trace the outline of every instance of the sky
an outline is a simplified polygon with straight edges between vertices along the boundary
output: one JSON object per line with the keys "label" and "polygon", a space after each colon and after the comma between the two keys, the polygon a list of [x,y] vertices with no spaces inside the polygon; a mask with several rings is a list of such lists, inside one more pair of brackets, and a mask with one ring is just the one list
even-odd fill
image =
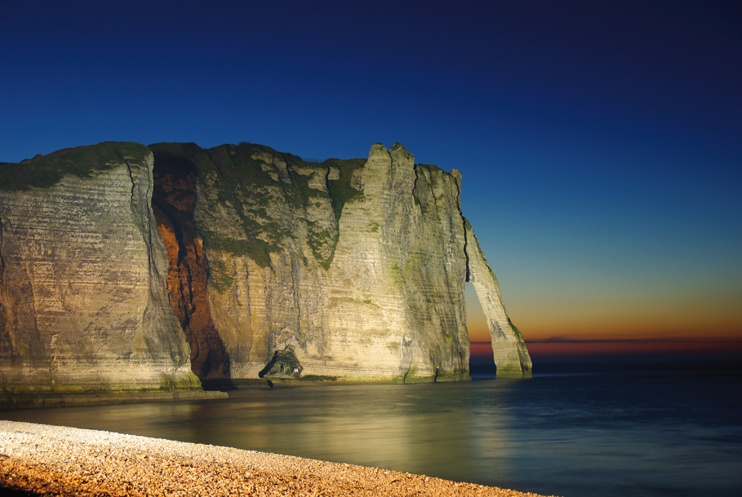
{"label": "sky", "polygon": [[[372,144],[401,142],[421,162],[462,171],[462,206],[497,277],[509,315],[523,334],[534,358],[572,354],[742,350],[742,4],[734,1],[420,1],[158,1],[76,1],[0,0],[0,161],[13,162],[65,148],[112,140],[152,143],[167,141],[194,142],[203,147],[247,141],[313,159],[366,157]],[[471,341],[486,342],[489,338],[472,289],[467,289]],[[474,344],[474,354],[487,349]]]}

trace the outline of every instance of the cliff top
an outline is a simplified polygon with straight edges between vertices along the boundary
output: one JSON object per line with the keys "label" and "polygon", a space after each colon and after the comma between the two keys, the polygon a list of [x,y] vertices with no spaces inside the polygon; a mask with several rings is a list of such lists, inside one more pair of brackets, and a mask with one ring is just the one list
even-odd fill
{"label": "cliff top", "polygon": [[79,177],[91,177],[95,172],[108,170],[129,160],[140,164],[149,153],[148,149],[139,143],[129,142],[103,142],[95,145],[63,149],[44,156],[39,155],[31,159],[24,160],[19,163],[0,163],[0,190],[13,191],[52,187],[67,175],[73,175]]}
{"label": "cliff top", "polygon": [[[109,141],[91,145],[64,149],[15,163],[0,162],[0,190],[11,191],[27,190],[33,188],[46,188],[56,185],[66,174],[84,178],[92,176],[95,172],[108,170],[128,160],[139,163],[149,154],[148,147],[136,142],[124,142]],[[179,155],[215,151],[222,149],[239,151],[241,156],[254,157],[264,155],[282,158],[289,166],[306,168],[319,167],[335,167],[344,178],[366,162],[364,158],[347,159],[329,158],[322,162],[309,161],[290,153],[279,152],[267,146],[243,142],[238,145],[225,144],[209,149],[203,149],[194,143],[163,143],[149,145],[150,149]],[[437,166],[428,164],[416,164],[423,167],[460,177],[460,172],[455,168],[449,174]],[[345,196],[351,197],[356,192],[344,191],[340,188],[334,194],[341,199],[340,209]],[[404,148],[401,144],[396,143],[392,148]],[[375,144],[374,147],[381,148],[383,144]]]}

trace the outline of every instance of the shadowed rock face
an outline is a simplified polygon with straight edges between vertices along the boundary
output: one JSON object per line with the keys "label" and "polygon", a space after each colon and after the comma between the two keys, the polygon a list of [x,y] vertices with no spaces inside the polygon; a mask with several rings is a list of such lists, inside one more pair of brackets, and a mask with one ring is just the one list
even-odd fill
{"label": "shadowed rock face", "polygon": [[212,320],[207,296],[208,264],[205,258],[201,240],[196,231],[194,216],[196,204],[196,190],[197,168],[184,158],[175,158],[163,153],[155,156],[153,207],[158,229],[166,247],[169,263],[167,283],[174,312],[190,344],[191,370],[202,380],[225,380],[231,378],[229,357]]}

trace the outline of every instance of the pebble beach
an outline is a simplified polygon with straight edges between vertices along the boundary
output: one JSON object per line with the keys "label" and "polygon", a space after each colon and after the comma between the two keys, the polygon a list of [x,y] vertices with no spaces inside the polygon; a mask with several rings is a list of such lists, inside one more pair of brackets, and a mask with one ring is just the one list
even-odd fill
{"label": "pebble beach", "polygon": [[0,491],[18,490],[40,495],[77,496],[258,496],[458,496],[539,497],[533,494],[380,469],[223,447],[181,442],[101,431],[0,420]]}

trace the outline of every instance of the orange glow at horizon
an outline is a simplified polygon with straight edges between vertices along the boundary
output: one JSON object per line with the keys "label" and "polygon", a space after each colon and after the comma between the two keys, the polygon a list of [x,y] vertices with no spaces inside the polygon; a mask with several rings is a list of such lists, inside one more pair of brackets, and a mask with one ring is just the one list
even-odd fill
{"label": "orange glow at horizon", "polygon": [[731,352],[742,353],[742,339],[708,338],[699,338],[692,339],[680,338],[675,339],[645,340],[598,340],[579,342],[534,342],[526,343],[531,356],[589,355],[596,355],[613,354],[617,355],[634,354],[716,353]]}
{"label": "orange glow at horizon", "polygon": [[523,333],[526,340],[543,340],[555,337],[568,337],[572,339],[585,339],[699,338],[703,337],[742,338],[742,299],[731,296],[716,296],[702,299],[624,299],[608,300],[594,299],[536,300],[527,306],[517,305],[508,308],[511,318]]}
{"label": "orange glow at horizon", "polygon": [[[649,340],[615,340],[551,341],[527,342],[527,347],[531,356],[535,357],[554,356],[607,355],[646,354],[709,353],[742,353],[742,339],[731,339],[715,337],[689,339],[685,338]],[[471,355],[475,357],[492,357],[491,343],[487,341],[471,342]]]}
{"label": "orange glow at horizon", "polygon": [[[742,301],[729,296],[691,300],[684,299],[602,300],[555,299],[551,301],[536,299],[527,306],[517,305],[508,308],[508,313],[523,335],[531,356],[544,356],[604,354],[686,353],[742,352]],[[484,315],[473,291],[467,297],[467,323],[473,356],[491,356],[490,336]]]}

